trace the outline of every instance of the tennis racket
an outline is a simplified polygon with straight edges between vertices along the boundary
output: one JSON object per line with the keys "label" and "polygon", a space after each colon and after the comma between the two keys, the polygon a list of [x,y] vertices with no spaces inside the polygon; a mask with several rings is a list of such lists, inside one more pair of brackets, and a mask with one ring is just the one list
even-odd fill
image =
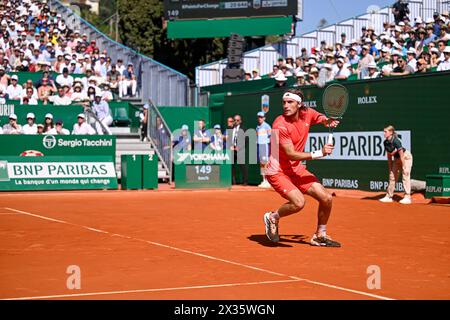
{"label": "tennis racket", "polygon": [[[337,84],[331,84],[324,90],[322,102],[323,104],[323,108],[327,117],[334,120],[340,120],[343,116],[347,109],[349,101],[349,95],[347,89],[343,85]],[[327,143],[329,144],[333,144],[333,130],[335,129],[329,126],[329,135]]]}

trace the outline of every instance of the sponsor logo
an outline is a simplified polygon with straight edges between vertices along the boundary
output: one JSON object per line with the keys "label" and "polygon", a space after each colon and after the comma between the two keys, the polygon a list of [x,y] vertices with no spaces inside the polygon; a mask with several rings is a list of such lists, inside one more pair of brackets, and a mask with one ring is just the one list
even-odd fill
{"label": "sponsor logo", "polygon": [[359,181],[356,179],[339,179],[327,178],[323,178],[322,181],[323,186],[326,187],[342,188],[349,189],[358,189],[359,185]]}
{"label": "sponsor logo", "polygon": [[[333,135],[335,148],[332,155],[322,158],[328,160],[373,160],[386,161],[385,149],[383,144],[384,140],[383,131],[365,131],[363,132],[335,132]],[[305,152],[309,152],[320,149],[327,143],[328,137],[328,133],[310,133],[305,148]],[[403,145],[407,150],[411,150],[411,132],[399,130],[398,133]]]}
{"label": "sponsor logo", "polygon": [[8,175],[10,179],[23,179],[46,178],[112,178],[116,177],[114,165],[112,162],[19,162],[15,163],[11,162],[7,164]]}
{"label": "sponsor logo", "polygon": [[[376,191],[385,190],[388,188],[389,184],[389,182],[387,181],[370,181],[369,186],[371,191]],[[394,190],[398,192],[404,192],[404,190],[402,182],[396,182]]]}
{"label": "sponsor logo", "polygon": [[442,193],[442,187],[438,186],[427,186],[426,188],[426,192],[435,193]]}
{"label": "sponsor logo", "polygon": [[226,153],[218,153],[212,154],[202,153],[204,154],[179,153],[177,162],[180,162],[178,163],[189,161],[189,162],[194,161],[215,161],[213,162],[220,161],[229,161],[230,159],[229,155]]}
{"label": "sponsor logo", "polygon": [[9,115],[13,114],[15,110],[15,106],[12,104],[3,104],[1,105],[0,106],[0,117],[3,116],[8,116],[9,118]]}
{"label": "sponsor logo", "polygon": [[56,138],[52,135],[48,135],[44,137],[42,142],[44,147],[47,149],[53,149],[56,145]]}
{"label": "sponsor logo", "polygon": [[377,98],[377,96],[367,96],[363,97],[358,97],[357,99],[357,103],[358,105],[367,104],[374,104],[378,103]]}
{"label": "sponsor logo", "polygon": [[439,174],[450,174],[450,168],[448,167],[440,167],[439,170]]}
{"label": "sponsor logo", "polygon": [[304,101],[304,105],[307,107],[312,108],[316,108],[317,106],[317,101]]}

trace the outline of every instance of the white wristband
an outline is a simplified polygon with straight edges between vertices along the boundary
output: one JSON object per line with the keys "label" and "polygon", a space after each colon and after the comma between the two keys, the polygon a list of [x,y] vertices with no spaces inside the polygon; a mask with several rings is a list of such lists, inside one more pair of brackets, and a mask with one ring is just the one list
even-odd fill
{"label": "white wristband", "polygon": [[322,150],[317,150],[312,152],[311,151],[311,155],[312,159],[315,159],[324,157]]}

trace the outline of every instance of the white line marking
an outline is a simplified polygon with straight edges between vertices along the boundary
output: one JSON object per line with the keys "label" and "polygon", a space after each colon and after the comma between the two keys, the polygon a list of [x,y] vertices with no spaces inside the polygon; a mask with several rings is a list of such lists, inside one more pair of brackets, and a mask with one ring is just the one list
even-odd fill
{"label": "white line marking", "polygon": [[216,288],[225,287],[246,286],[255,285],[272,284],[294,282],[299,282],[300,280],[289,279],[291,280],[281,280],[267,281],[253,282],[239,283],[219,284],[213,285],[191,286],[182,287],[162,288],[149,289],[131,290],[120,291],[98,292],[71,294],[54,295],[42,296],[11,298],[1,299],[0,300],[21,300],[44,299],[60,298],[77,297],[94,296],[101,295],[114,295],[118,294],[139,293],[157,292],[168,291],[184,290],[199,289]]}
{"label": "white line marking", "polygon": [[[373,294],[362,291],[355,290],[342,287],[298,277],[284,274],[253,266],[207,255],[188,250],[175,247],[147,240],[127,236],[108,232],[107,231],[95,229],[96,230],[109,235],[147,243],[153,245],[170,249],[181,252],[206,258],[211,260],[218,261],[234,265],[240,266],[245,268],[259,271],[274,275],[291,278],[291,280],[304,281],[312,284],[344,291],[379,299],[384,300],[396,300],[391,298]],[[54,219],[20,210],[5,207],[5,209],[42,219],[83,228],[92,231],[92,228],[85,226],[72,223],[61,220]]]}

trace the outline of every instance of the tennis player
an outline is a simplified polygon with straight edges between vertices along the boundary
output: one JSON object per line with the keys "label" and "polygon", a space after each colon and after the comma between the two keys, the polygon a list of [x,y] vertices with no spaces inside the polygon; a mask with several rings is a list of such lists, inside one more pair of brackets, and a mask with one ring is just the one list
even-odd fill
{"label": "tennis player", "polygon": [[340,121],[329,119],[324,115],[304,105],[304,95],[301,90],[288,89],[283,96],[283,114],[276,118],[272,127],[272,136],[271,140],[272,150],[266,173],[268,182],[280,195],[289,201],[274,212],[268,212],[264,214],[264,220],[267,238],[275,243],[279,241],[279,219],[300,211],[305,206],[305,198],[303,194],[310,195],[319,202],[317,230],[310,240],[312,246],[341,247],[340,243],[331,239],[327,234],[327,225],[332,207],[332,195],[320,184],[318,179],[305,168],[301,161],[318,159],[332,153],[334,148],[333,144],[325,144],[322,149],[311,152],[304,152],[304,148],[307,141],[310,125],[321,124],[335,128]]}

